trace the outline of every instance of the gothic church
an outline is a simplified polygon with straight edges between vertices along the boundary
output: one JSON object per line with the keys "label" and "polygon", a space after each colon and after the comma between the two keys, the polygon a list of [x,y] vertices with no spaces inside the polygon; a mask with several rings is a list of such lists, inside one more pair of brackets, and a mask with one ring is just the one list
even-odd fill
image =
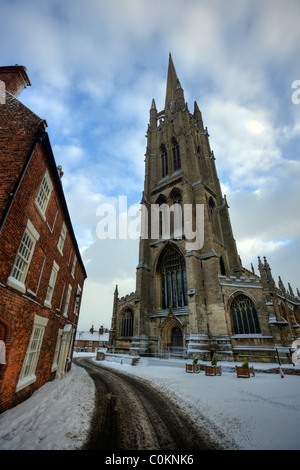
{"label": "gothic church", "polygon": [[[136,291],[119,299],[117,286],[114,295],[113,311],[108,352],[150,356],[179,355],[209,361],[215,351],[220,360],[233,361],[276,362],[279,353],[281,362],[291,363],[291,344],[300,334],[300,292],[295,295],[290,285],[286,290],[280,279],[277,287],[267,260],[258,258],[258,274],[243,267],[237,249],[232,230],[226,198],[222,193],[217,174],[214,155],[210,147],[209,134],[203,124],[201,113],[195,101],[193,114],[188,107],[170,54],[168,68],[165,108],[158,113],[154,99],[151,105],[146,147],[144,192],[141,203],[147,209],[148,227],[151,227],[151,207],[181,207],[183,216],[186,207],[203,207],[203,244],[188,249],[184,226],[181,234],[176,229],[176,211],[170,210],[170,237],[164,237],[162,233],[163,211],[159,211],[158,234],[140,238],[139,259],[136,275]],[[192,228],[196,226],[196,211],[192,210]]]}

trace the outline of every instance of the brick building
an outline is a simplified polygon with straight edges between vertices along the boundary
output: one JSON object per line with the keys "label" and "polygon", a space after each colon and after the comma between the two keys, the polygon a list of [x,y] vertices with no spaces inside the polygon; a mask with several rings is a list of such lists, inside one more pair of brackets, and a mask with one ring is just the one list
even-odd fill
{"label": "brick building", "polygon": [[97,352],[101,348],[105,348],[108,346],[109,334],[108,329],[101,326],[98,331],[92,326],[89,331],[78,331],[77,329],[74,345],[74,351],[79,352]]}
{"label": "brick building", "polygon": [[140,240],[135,292],[119,299],[117,287],[114,296],[112,323],[108,351],[144,355],[179,354],[209,360],[216,351],[220,360],[241,361],[247,360],[273,362],[281,355],[281,362],[291,362],[291,347],[296,339],[300,337],[300,294],[298,288],[295,292],[290,285],[286,288],[279,277],[278,286],[274,280],[267,260],[258,258],[258,271],[246,269],[241,262],[233,234],[226,197],[222,192],[217,173],[214,154],[211,150],[208,131],[204,126],[201,113],[196,102],[192,113],[186,101],[170,55],[168,68],[165,107],[159,112],[153,99],[150,111],[145,158],[145,177],[141,208],[144,231]]}
{"label": "brick building", "polygon": [[62,170],[56,164],[46,129],[47,123],[18,100],[19,94],[30,82],[24,67],[20,66],[0,67],[1,98],[0,105],[0,343],[2,350],[0,357],[0,413],[26,399],[39,387],[56,377],[63,378],[66,371],[70,369],[74,338],[78,321],[81,295],[86,274],[72,226],[62,186]]}

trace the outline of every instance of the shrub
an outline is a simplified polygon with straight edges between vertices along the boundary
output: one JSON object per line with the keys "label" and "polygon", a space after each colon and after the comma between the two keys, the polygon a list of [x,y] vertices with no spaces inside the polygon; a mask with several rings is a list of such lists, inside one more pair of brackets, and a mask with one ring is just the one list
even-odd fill
{"label": "shrub", "polygon": [[214,353],[212,358],[211,363],[214,367],[215,366],[217,365],[218,358],[216,353]]}

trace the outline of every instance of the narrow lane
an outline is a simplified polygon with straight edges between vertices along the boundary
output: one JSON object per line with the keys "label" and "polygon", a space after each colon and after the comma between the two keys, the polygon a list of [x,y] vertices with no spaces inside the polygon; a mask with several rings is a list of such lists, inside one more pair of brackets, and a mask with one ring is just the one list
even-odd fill
{"label": "narrow lane", "polygon": [[91,425],[90,433],[83,450],[201,450],[219,450],[222,448],[211,440],[210,437],[196,427],[188,416],[184,415],[182,411],[176,405],[172,403],[157,390],[141,379],[118,371],[101,366],[86,358],[78,358],[73,361],[78,365],[84,367],[94,381],[96,389],[96,397],[95,410]]}

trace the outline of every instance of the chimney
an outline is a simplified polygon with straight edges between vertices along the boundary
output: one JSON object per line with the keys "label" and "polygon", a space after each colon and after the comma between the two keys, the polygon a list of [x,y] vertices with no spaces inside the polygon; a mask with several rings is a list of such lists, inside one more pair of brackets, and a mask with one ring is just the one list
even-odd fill
{"label": "chimney", "polygon": [[5,89],[17,98],[20,94],[27,86],[31,86],[31,83],[28,77],[25,66],[14,65],[16,66],[8,66],[0,67],[0,81],[3,81],[5,84]]}
{"label": "chimney", "polygon": [[63,177],[64,172],[62,171],[62,167],[63,166],[59,165],[57,167],[58,174],[60,179]]}

